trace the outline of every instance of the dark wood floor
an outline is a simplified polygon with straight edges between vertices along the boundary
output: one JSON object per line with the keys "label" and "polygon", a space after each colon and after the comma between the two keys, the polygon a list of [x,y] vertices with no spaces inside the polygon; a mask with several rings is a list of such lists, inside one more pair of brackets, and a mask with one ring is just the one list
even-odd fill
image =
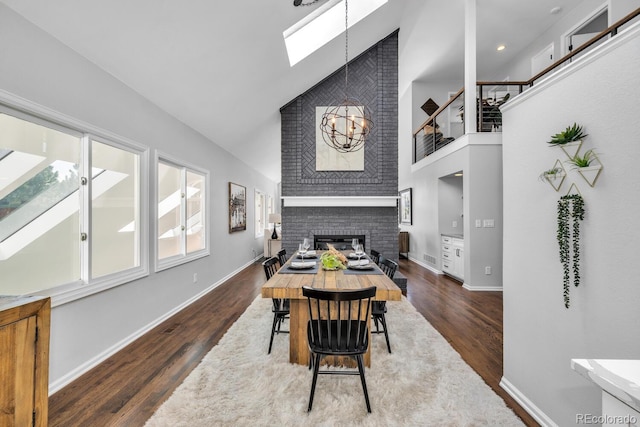
{"label": "dark wood floor", "polygon": [[[260,264],[254,264],[223,284],[72,383],[49,398],[49,426],[141,426],[165,400],[216,343],[259,293],[264,280],[264,273]],[[502,374],[502,294],[498,292],[470,292],[463,289],[459,283],[445,276],[438,276],[410,261],[400,260],[400,270],[408,277],[407,298],[446,339],[463,358],[507,404],[530,426],[539,425],[498,386]]]}

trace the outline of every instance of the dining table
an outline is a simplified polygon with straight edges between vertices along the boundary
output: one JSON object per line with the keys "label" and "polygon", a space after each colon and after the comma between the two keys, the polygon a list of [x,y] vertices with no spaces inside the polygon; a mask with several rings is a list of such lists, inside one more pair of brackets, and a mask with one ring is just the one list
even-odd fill
{"label": "dining table", "polygon": [[[309,364],[309,351],[307,341],[307,325],[309,317],[307,298],[303,296],[302,287],[307,286],[314,288],[337,290],[354,290],[367,288],[373,286],[377,287],[374,301],[399,301],[402,297],[402,291],[376,264],[369,260],[371,268],[367,269],[362,268],[327,270],[323,268],[320,258],[323,251],[315,251],[307,254],[302,261],[298,253],[294,254],[262,287],[261,294],[263,298],[282,298],[290,300],[289,338],[290,342],[289,351],[289,362],[304,365]],[[364,358],[365,365],[370,368],[371,362],[371,344]],[[353,253],[343,251],[349,260],[353,257]],[[369,257],[365,257],[362,261],[352,264],[365,264]],[[371,334],[371,316],[369,316],[369,334]],[[300,262],[309,263],[300,269]]]}

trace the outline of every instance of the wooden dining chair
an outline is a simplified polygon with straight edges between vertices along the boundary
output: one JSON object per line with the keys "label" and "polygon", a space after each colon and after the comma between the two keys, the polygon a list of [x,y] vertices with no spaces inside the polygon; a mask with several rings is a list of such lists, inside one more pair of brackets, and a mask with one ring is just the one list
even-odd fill
{"label": "wooden dining chair", "polygon": [[[391,349],[386,320],[386,316],[387,310],[386,301],[374,301],[372,305],[372,318],[374,322],[376,330],[371,332],[377,334],[384,333],[388,350],[391,354]],[[381,255],[379,255],[379,266],[384,273],[392,280],[394,275],[398,268],[398,264],[392,260],[388,259]],[[382,325],[382,330],[378,327]]]}
{"label": "wooden dining chair", "polygon": [[[370,315],[370,303],[376,292],[376,287],[354,290],[332,290],[320,289],[303,286],[303,296],[308,298],[309,320],[307,326],[307,337],[313,369],[313,375],[308,408],[311,412],[318,374],[351,375],[359,375],[363,389],[367,410],[370,414],[371,410],[365,378],[363,357],[369,346],[368,320]],[[345,356],[355,359],[358,367],[357,371],[352,369],[337,369],[320,370],[321,359],[327,356]]]}
{"label": "wooden dining chair", "polygon": [[[272,311],[274,315],[273,320],[269,345],[268,354],[270,354],[272,347],[274,336],[277,333],[289,333],[289,331],[283,330],[281,328],[282,322],[290,315],[290,302],[288,299],[278,298],[272,298]],[[271,257],[262,263],[267,280],[269,280],[273,275],[277,273],[279,261],[278,257]]]}

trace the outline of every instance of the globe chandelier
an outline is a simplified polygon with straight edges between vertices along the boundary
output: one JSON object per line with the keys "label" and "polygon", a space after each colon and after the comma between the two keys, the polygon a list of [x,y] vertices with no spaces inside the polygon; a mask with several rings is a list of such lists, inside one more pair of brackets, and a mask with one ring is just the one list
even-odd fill
{"label": "globe chandelier", "polygon": [[321,119],[320,128],[324,142],[332,148],[341,153],[354,152],[361,150],[364,146],[365,139],[374,125],[367,108],[360,102],[356,99],[348,96],[348,0],[344,0],[345,6],[345,79],[344,100],[339,106],[328,106]]}

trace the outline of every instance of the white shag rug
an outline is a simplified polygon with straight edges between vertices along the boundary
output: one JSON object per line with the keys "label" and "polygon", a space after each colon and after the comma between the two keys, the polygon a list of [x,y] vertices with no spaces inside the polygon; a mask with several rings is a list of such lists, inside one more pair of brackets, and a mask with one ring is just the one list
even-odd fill
{"label": "white shag rug", "polygon": [[[367,413],[359,376],[319,375],[312,411],[307,412],[312,372],[305,367],[288,363],[288,334],[275,335],[271,355],[267,354],[272,319],[271,300],[258,297],[195,369],[146,423],[148,427],[209,426],[266,426],[270,425],[359,426],[523,426],[522,422],[444,339],[404,297],[401,302],[388,302],[387,320],[393,354],[388,354],[383,334],[372,335],[372,366],[364,371],[373,413]],[[287,320],[283,329],[289,329]]]}

